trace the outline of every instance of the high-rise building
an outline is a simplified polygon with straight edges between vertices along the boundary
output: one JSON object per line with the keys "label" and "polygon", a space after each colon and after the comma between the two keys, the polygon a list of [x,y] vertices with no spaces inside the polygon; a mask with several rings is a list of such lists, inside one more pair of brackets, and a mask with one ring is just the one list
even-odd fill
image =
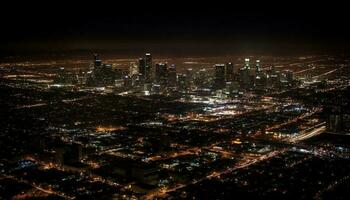
{"label": "high-rise building", "polygon": [[249,58],[245,58],[245,63],[244,68],[248,69],[249,71],[250,69],[250,62],[249,64],[250,60]]}
{"label": "high-rise building", "polygon": [[145,76],[146,82],[152,82],[153,75],[152,66],[153,66],[152,59],[152,55],[150,53],[146,53],[145,56]]}
{"label": "high-rise building", "polygon": [[139,73],[138,67],[135,62],[130,62],[129,69],[129,73],[128,74],[131,78],[134,74],[135,75]]}
{"label": "high-rise building", "polygon": [[226,74],[226,80],[224,81],[229,82],[230,82],[234,80],[234,67],[233,63],[230,62],[226,64],[226,71],[225,76]]}
{"label": "high-rise building", "polygon": [[261,72],[260,64],[260,60],[256,60],[255,74],[255,75],[259,75]]}
{"label": "high-rise building", "polygon": [[141,76],[145,76],[146,70],[146,62],[144,58],[139,58],[139,73],[143,75]]}
{"label": "high-rise building", "polygon": [[249,74],[247,68],[244,67],[240,69],[239,72],[239,79],[241,87],[245,89],[249,89]]}
{"label": "high-rise building", "polygon": [[239,86],[238,82],[234,81],[232,82],[226,82],[226,92],[229,93],[227,94],[231,96],[232,95],[238,94],[239,90]]}
{"label": "high-rise building", "polygon": [[260,64],[260,60],[256,60],[255,72],[254,81],[254,88],[256,92],[261,93],[265,92],[266,88],[267,80],[266,74],[262,72]]}
{"label": "high-rise building", "polygon": [[214,66],[214,89],[223,89],[225,86],[225,65],[223,64],[217,64],[215,65]]}
{"label": "high-rise building", "polygon": [[102,61],[100,59],[98,54],[94,54],[94,67],[97,68],[95,67],[100,67],[102,65]]}
{"label": "high-rise building", "polygon": [[251,70],[250,65],[250,60],[249,58],[245,58],[244,62],[244,66],[239,70],[239,81],[242,88],[248,90],[252,89],[254,81],[254,76]]}
{"label": "high-rise building", "polygon": [[276,70],[274,66],[271,66],[269,70],[267,72],[267,87],[270,89],[279,89],[281,85],[281,79],[279,71]]}
{"label": "high-rise building", "polygon": [[89,74],[88,72],[87,83],[87,84],[93,86],[102,86],[113,85],[116,78],[119,73],[116,73],[116,72],[110,64],[102,64],[102,62],[99,58],[97,54],[94,54],[94,61],[92,70]]}
{"label": "high-rise building", "polygon": [[141,81],[145,80],[146,68],[146,62],[144,58],[139,58],[139,70],[138,70],[140,75],[140,79]]}
{"label": "high-rise building", "polygon": [[179,89],[182,90],[187,90],[188,88],[187,82],[187,78],[186,74],[178,74],[177,78],[178,82],[177,84]]}
{"label": "high-rise building", "polygon": [[267,81],[266,74],[259,72],[255,77],[254,83],[255,89],[255,91],[261,93],[265,92],[266,88]]}
{"label": "high-rise building", "polygon": [[177,80],[176,67],[174,64],[172,65],[168,68],[168,86],[171,87],[176,87]]}
{"label": "high-rise building", "polygon": [[191,87],[193,84],[193,82],[194,72],[192,68],[188,68],[187,70],[186,68],[186,83],[187,87]]}
{"label": "high-rise building", "polygon": [[167,63],[157,63],[156,66],[155,79],[156,83],[160,84],[161,86],[165,86],[167,83],[167,73],[168,75],[167,68]]}
{"label": "high-rise building", "polygon": [[130,76],[124,76],[124,80],[123,78],[124,82],[124,87],[126,88],[130,88],[132,85],[132,80]]}
{"label": "high-rise building", "polygon": [[288,83],[292,83],[293,82],[294,74],[293,76],[293,71],[289,70],[287,70],[286,73],[286,79]]}

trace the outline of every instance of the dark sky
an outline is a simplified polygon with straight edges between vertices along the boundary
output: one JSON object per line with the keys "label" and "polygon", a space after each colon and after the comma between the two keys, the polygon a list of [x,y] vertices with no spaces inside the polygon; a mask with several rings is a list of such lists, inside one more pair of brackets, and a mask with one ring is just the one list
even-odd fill
{"label": "dark sky", "polygon": [[0,14],[2,23],[1,52],[8,53],[56,52],[75,50],[94,50],[124,52],[141,51],[145,50],[164,51],[170,53],[188,52],[245,53],[261,53],[290,52],[295,53],[330,52],[345,53],[349,52],[349,17],[347,13],[347,6],[339,4],[322,4],[318,2],[306,4],[302,2],[286,3],[263,3],[257,4],[253,1],[243,4],[225,4],[215,0],[208,3],[187,3],[190,1],[163,1],[163,3],[150,3],[153,1],[132,1],[122,4],[117,2],[113,4],[99,1],[89,2],[70,2],[60,1],[60,3],[18,2],[6,5]]}

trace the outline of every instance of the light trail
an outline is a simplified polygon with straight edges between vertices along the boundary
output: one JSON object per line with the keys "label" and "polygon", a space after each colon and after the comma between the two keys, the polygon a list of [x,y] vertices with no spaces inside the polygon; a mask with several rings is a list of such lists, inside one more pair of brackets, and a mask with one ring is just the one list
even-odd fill
{"label": "light trail", "polygon": [[[317,125],[313,127],[294,137],[286,139],[287,142],[296,143],[318,135],[324,132],[325,132],[326,129],[325,122],[322,123]],[[315,128],[316,127],[318,128]]]}
{"label": "light trail", "polygon": [[305,69],[300,71],[294,72],[294,76],[295,75],[305,72],[316,69],[316,67],[311,67],[313,68]]}
{"label": "light trail", "polygon": [[319,78],[319,77],[328,75],[337,71],[343,68],[344,68],[344,66],[339,68],[338,68],[327,72],[313,77],[311,78]]}

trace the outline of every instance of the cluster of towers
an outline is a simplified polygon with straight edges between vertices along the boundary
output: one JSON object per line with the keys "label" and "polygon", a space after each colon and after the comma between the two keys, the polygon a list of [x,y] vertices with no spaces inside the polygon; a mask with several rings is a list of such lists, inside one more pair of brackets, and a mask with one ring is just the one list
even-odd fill
{"label": "cluster of towers", "polygon": [[282,87],[288,87],[293,85],[293,72],[288,70],[282,73],[278,71],[273,67],[271,67],[267,70],[263,71],[261,67],[260,60],[255,60],[255,67],[251,67],[250,60],[249,58],[245,58],[243,66],[239,69],[237,71],[232,63],[222,64],[218,64],[214,65],[213,89],[220,90],[225,89],[231,93],[234,93],[240,91],[251,91],[262,92],[273,89],[279,89]]}
{"label": "cluster of towers", "polygon": [[[262,70],[260,60],[255,61],[254,67],[251,67],[250,58],[245,58],[242,68],[238,68],[231,62],[224,64],[215,64],[213,70],[205,68],[195,71],[190,68],[186,69],[181,74],[177,73],[176,65],[169,65],[165,62],[161,62],[153,64],[151,53],[146,53],[144,57],[139,58],[138,63],[131,63],[128,70],[114,69],[112,65],[103,63],[97,54],[94,55],[94,60],[90,70],[83,74],[78,74],[77,82],[89,86],[99,87],[110,86],[115,86],[121,90],[127,90],[132,89],[136,91],[152,92],[157,93],[167,90],[190,91],[197,90],[222,91],[228,94],[234,94],[247,91],[264,92],[268,90],[280,89],[283,87],[289,87],[293,85],[293,73],[290,71],[281,72],[272,67],[266,70]],[[61,77],[69,77],[63,71],[57,80],[67,80]]]}
{"label": "cluster of towers", "polygon": [[176,66],[174,65],[168,65],[168,63],[164,63],[160,62],[153,65],[152,56],[150,53],[146,53],[144,57],[138,59],[138,65],[131,63],[128,75],[124,77],[125,86],[128,87],[134,86],[137,87],[143,87],[143,91],[160,90],[167,88],[172,88],[176,87],[177,83],[177,79]]}

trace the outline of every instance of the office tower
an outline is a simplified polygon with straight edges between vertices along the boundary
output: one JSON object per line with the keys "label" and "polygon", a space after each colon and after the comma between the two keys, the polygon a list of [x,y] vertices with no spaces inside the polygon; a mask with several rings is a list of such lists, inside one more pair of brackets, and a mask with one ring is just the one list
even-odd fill
{"label": "office tower", "polygon": [[245,63],[244,68],[248,70],[250,70],[250,63],[249,65],[250,59],[249,58],[245,58]]}
{"label": "office tower", "polygon": [[239,81],[242,88],[248,90],[252,89],[254,84],[254,75],[250,67],[250,60],[249,58],[245,58],[244,62],[244,66],[239,70]]}
{"label": "office tower", "polygon": [[138,86],[139,84],[139,72],[138,65],[134,62],[130,62],[129,70],[128,75],[128,76],[131,80],[131,85],[134,86]]}
{"label": "office tower", "polygon": [[177,79],[176,71],[176,67],[174,64],[170,66],[168,70],[168,87],[176,87]]}
{"label": "office tower", "polygon": [[226,64],[226,74],[225,72],[226,76],[226,82],[229,82],[234,80],[234,67],[233,63],[230,62]]}
{"label": "office tower", "polygon": [[260,60],[256,60],[256,66],[255,71],[255,75],[259,75],[261,71],[260,64]]}
{"label": "office tower", "polygon": [[145,78],[146,82],[152,82],[153,77],[152,64],[153,66],[152,61],[152,57],[150,53],[146,53],[145,56]]}
{"label": "office tower", "polygon": [[279,83],[281,82],[280,75],[279,71],[276,70],[274,66],[271,66],[269,70],[267,72],[267,87],[270,89],[279,89],[281,84]]}
{"label": "office tower", "polygon": [[225,87],[225,65],[223,64],[217,64],[215,65],[214,66],[214,89],[221,89]]}
{"label": "office tower", "polygon": [[139,72],[138,66],[134,63],[136,62],[130,62],[129,69],[129,73],[127,74],[131,77],[134,75],[138,74]]}
{"label": "office tower", "polygon": [[145,78],[146,68],[146,62],[144,58],[139,58],[139,64],[138,68],[139,68],[138,70],[140,75],[140,79],[142,82]]}
{"label": "office tower", "polygon": [[196,75],[194,79],[194,84],[198,87],[203,88],[207,88],[210,84],[210,80],[212,77],[213,76],[209,73],[208,73],[207,69],[204,68],[197,71]]}
{"label": "office tower", "polygon": [[57,84],[62,84],[66,83],[67,75],[68,74],[65,69],[64,67],[60,67],[58,70],[57,75],[54,80],[54,83]]}
{"label": "office tower", "polygon": [[179,89],[182,90],[187,90],[188,88],[187,82],[187,78],[186,74],[178,74],[177,78],[178,82],[177,84]]}
{"label": "office tower", "polygon": [[239,79],[241,87],[245,89],[249,89],[250,87],[250,78],[248,69],[245,67],[244,67],[240,69],[239,72]]}
{"label": "office tower", "polygon": [[286,72],[286,79],[288,83],[292,83],[293,81],[293,77],[294,79],[293,75],[294,77],[293,72],[294,71],[288,70]]}
{"label": "office tower", "polygon": [[255,76],[254,84],[255,88],[255,90],[256,92],[261,93],[265,92],[266,90],[267,79],[265,74],[260,72]]}
{"label": "office tower", "polygon": [[88,74],[87,83],[88,85],[93,86],[98,86],[98,87],[102,86],[113,85],[117,75],[117,73],[113,70],[112,65],[108,64],[102,64],[102,62],[99,58],[97,54],[95,54],[94,57],[94,66],[91,72],[91,73]]}
{"label": "office tower", "polygon": [[191,87],[193,84],[193,79],[194,73],[192,68],[188,68],[187,70],[186,68],[186,83],[187,87]]}
{"label": "office tower", "polygon": [[127,75],[126,77],[125,75],[123,81],[124,79],[124,86],[126,89],[131,87],[132,85],[132,78],[131,77]]}
{"label": "office tower", "polygon": [[86,78],[87,78],[85,74],[85,72],[80,69],[77,75],[78,83],[79,84],[84,85],[86,82]]}
{"label": "office tower", "polygon": [[97,68],[95,67],[100,67],[102,65],[102,61],[100,59],[98,54],[94,54],[94,67]]}
{"label": "office tower", "polygon": [[160,86],[165,86],[167,83],[167,63],[157,63],[156,66],[155,79],[156,83],[162,85]]}
{"label": "office tower", "polygon": [[234,81],[232,82],[226,82],[226,94],[227,92],[229,96],[230,94],[230,96],[238,93],[239,91],[239,86],[238,82]]}
{"label": "office tower", "polygon": [[232,86],[232,82],[226,82],[225,84],[226,94],[231,94],[233,89]]}

